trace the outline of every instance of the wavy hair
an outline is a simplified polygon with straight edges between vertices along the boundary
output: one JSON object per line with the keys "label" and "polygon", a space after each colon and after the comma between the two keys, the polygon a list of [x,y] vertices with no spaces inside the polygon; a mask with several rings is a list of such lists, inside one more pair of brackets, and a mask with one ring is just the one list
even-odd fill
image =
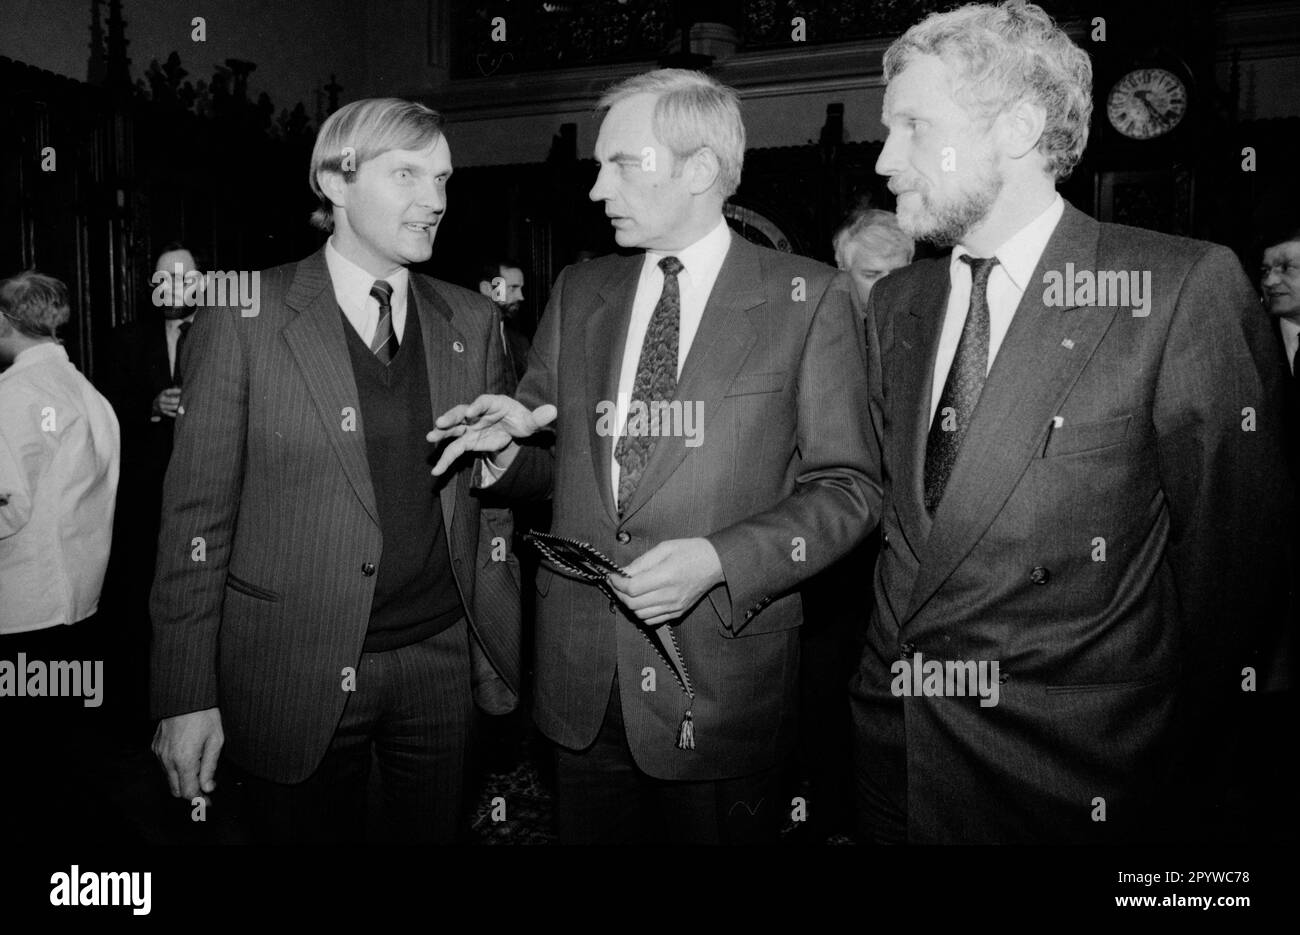
{"label": "wavy hair", "polygon": [[887,49],[882,61],[886,82],[900,73],[916,55],[938,56],[958,73],[952,96],[969,111],[988,121],[1018,102],[1028,100],[1044,108],[1047,120],[1037,147],[1057,181],[1067,179],[1081,158],[1087,142],[1092,108],[1092,65],[1088,54],[1071,40],[1041,7],[1023,0],[1010,0],[999,5],[969,4],[948,12],[932,14],[909,29]]}

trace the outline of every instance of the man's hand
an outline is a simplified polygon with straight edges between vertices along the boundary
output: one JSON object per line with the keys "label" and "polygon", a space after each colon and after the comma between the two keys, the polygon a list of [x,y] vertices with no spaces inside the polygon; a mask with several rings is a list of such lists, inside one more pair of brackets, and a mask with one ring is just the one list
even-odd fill
{"label": "man's hand", "polygon": [[224,739],[219,709],[215,707],[199,711],[164,719],[159,722],[152,745],[152,750],[165,770],[172,796],[189,800],[216,790],[214,776]]}
{"label": "man's hand", "polygon": [[720,559],[712,544],[705,538],[665,540],[644,553],[627,567],[628,577],[611,574],[607,579],[622,602],[646,625],[656,626],[683,616],[713,587],[725,581]]}
{"label": "man's hand", "polygon": [[435,429],[426,436],[428,441],[437,444],[448,438],[454,439],[444,450],[432,473],[436,476],[445,472],[460,456],[469,451],[493,454],[507,448],[515,439],[529,437],[554,420],[557,414],[556,406],[545,404],[531,411],[510,396],[483,394],[469,404],[454,407],[435,419]]}
{"label": "man's hand", "polygon": [[180,406],[181,392],[180,387],[172,387],[161,391],[154,399],[152,403],[152,415],[157,416],[165,416],[176,418]]}

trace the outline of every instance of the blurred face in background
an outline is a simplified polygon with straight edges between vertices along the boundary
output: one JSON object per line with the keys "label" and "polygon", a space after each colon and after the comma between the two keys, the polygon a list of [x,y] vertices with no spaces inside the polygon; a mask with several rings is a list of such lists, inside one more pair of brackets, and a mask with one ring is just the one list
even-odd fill
{"label": "blurred face in background", "polygon": [[1300,324],[1300,241],[1281,242],[1264,251],[1260,285],[1266,307],[1272,316],[1288,318]]}
{"label": "blurred face in background", "polygon": [[877,238],[869,236],[842,239],[836,250],[836,260],[838,268],[848,272],[853,282],[855,299],[860,310],[864,309],[874,284],[889,273],[908,264],[906,256],[886,244],[879,243]]}
{"label": "blurred face in background", "polygon": [[[187,250],[182,249],[162,253],[156,262],[154,283],[161,310],[166,318],[177,319],[188,317],[194,310],[193,298],[188,306],[184,298],[188,291],[192,298],[197,290],[196,286],[199,273],[193,255]],[[158,273],[164,273],[166,277],[158,277]]]}

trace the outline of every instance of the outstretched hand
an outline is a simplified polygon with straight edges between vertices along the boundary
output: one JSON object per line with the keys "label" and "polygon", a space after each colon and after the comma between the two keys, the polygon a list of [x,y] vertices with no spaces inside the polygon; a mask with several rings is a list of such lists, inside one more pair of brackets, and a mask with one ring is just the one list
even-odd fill
{"label": "outstretched hand", "polygon": [[508,447],[517,439],[529,437],[556,419],[557,411],[555,405],[545,404],[531,411],[512,397],[503,395],[483,394],[469,404],[455,406],[435,420],[435,428],[426,436],[428,441],[438,444],[448,439],[453,439],[445,448],[432,472],[436,476],[443,474],[457,459],[467,452],[494,454]]}

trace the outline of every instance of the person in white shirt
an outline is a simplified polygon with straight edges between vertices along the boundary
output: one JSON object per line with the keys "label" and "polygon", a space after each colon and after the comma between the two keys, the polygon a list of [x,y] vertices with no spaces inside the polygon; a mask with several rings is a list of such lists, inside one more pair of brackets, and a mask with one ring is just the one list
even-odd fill
{"label": "person in white shirt", "polygon": [[9,366],[0,376],[0,583],[0,635],[77,623],[95,614],[108,559],[119,467],[119,427],[109,403],[72,364],[55,331],[69,316],[67,289],[61,281],[29,271],[0,284],[0,361]]}
{"label": "person in white shirt", "polygon": [[12,807],[6,833],[21,841],[30,827],[52,835],[79,825],[91,801],[83,795],[91,766],[90,750],[104,711],[103,626],[95,618],[109,555],[119,467],[119,426],[110,405],[75,367],[55,335],[70,314],[67,286],[58,280],[29,270],[0,283],[0,366],[8,366],[0,375],[0,737],[5,741],[5,769],[0,772],[0,800]]}

